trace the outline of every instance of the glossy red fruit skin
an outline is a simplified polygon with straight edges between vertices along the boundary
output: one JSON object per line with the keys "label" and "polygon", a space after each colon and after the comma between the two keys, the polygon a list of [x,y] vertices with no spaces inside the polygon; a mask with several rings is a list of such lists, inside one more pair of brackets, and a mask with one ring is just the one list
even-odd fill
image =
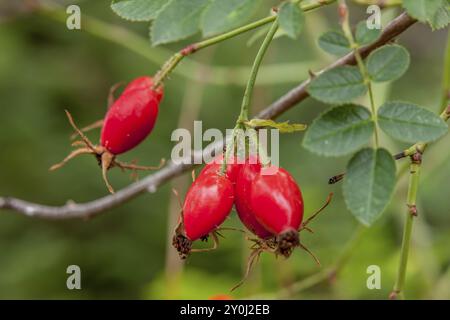
{"label": "glossy red fruit skin", "polygon": [[[223,161],[223,155],[220,155],[215,158],[209,163],[207,163],[200,173],[200,176],[204,174],[219,173],[220,173],[222,167]],[[232,158],[232,160],[231,161],[227,163],[226,177],[234,184],[236,184],[237,178],[240,170],[243,164],[238,163],[236,158]]]}
{"label": "glossy red fruit skin", "polygon": [[222,224],[229,214],[232,208],[234,200],[234,188],[232,182],[224,175],[220,175],[216,173],[201,174],[191,186],[187,193],[183,207],[183,213],[185,233],[187,238],[192,241],[199,239],[206,236],[216,228]]}
{"label": "glossy red fruit skin", "polygon": [[[122,94],[126,94],[137,89],[142,90],[142,89],[146,90],[152,87],[153,85],[153,81],[151,77],[146,76],[142,76],[135,79],[130,82],[126,87],[122,93]],[[160,101],[161,101],[163,97],[163,90],[161,89],[157,89],[159,90],[154,90],[155,96],[159,102]]]}
{"label": "glossy red fruit skin", "polygon": [[261,169],[261,165],[254,157],[253,160],[243,165],[238,174],[235,191],[235,207],[239,217],[243,224],[253,233],[263,240],[271,237],[274,235],[258,222],[251,206],[250,199],[250,194],[254,179],[257,177]]}
{"label": "glossy red fruit skin", "polygon": [[265,175],[260,171],[253,180],[250,197],[250,205],[257,220],[263,227],[277,236],[288,231],[298,230],[302,222],[304,209],[304,205],[301,191],[293,177],[285,169],[279,168],[276,173]]}
{"label": "glossy red fruit skin", "polygon": [[163,96],[163,91],[162,86],[156,90],[152,90],[152,79],[149,77],[141,77],[134,80],[128,85],[120,96],[109,109],[105,117],[101,135],[101,145],[114,155],[117,155],[126,152],[135,147],[145,139],[149,135],[153,128],[157,119],[159,104]]}

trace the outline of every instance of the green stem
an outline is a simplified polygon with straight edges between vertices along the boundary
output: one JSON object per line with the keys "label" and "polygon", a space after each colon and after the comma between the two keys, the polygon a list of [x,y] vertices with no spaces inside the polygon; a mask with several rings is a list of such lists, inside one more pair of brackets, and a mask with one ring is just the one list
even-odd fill
{"label": "green stem", "polygon": [[[254,22],[220,35],[192,44],[186,47],[172,56],[164,65],[154,78],[154,86],[156,87],[162,84],[167,77],[172,71],[181,61],[185,57],[197,51],[229,39],[272,22],[277,19],[277,15],[272,15]],[[337,1],[335,0],[316,0],[318,1],[301,6],[302,11],[310,11]]]}
{"label": "green stem", "polygon": [[441,113],[447,106],[448,102],[450,99],[450,31],[448,31],[447,44],[445,53],[444,64],[443,88],[443,94],[441,104]]}
{"label": "green stem", "polygon": [[248,120],[248,115],[249,107],[256,80],[257,75],[263,59],[272,40],[275,34],[278,29],[278,23],[276,18],[275,20],[270,28],[261,45],[255,58],[246,87],[244,94],[240,113],[236,122],[236,126],[233,130],[232,135],[230,140],[226,146],[226,150],[224,160],[222,164],[221,171],[223,174],[226,170],[226,164],[233,151],[232,145],[234,145],[235,133],[237,129],[243,127],[243,123]]}
{"label": "green stem", "polygon": [[181,61],[184,57],[205,48],[229,39],[246,32],[260,27],[275,20],[277,16],[273,15],[275,16],[270,16],[231,31],[193,44],[189,45],[180,51],[176,53],[165,63],[160,71],[155,75],[154,82],[155,87],[159,86],[167,77],[172,71]]}
{"label": "green stem", "polygon": [[410,176],[409,181],[407,202],[408,210],[406,214],[406,221],[404,227],[399,268],[398,269],[397,277],[393,291],[390,296],[390,299],[404,299],[404,291],[406,276],[408,260],[410,248],[412,231],[414,218],[417,214],[416,203],[419,183],[421,164],[421,157],[420,153],[416,153],[416,158],[412,160],[410,167]]}
{"label": "green stem", "polygon": [[[378,123],[377,112],[375,104],[373,91],[371,82],[368,76],[367,72],[366,71],[365,80],[367,84],[370,100],[371,110],[372,114],[372,118],[374,122],[375,125],[374,142],[375,147],[378,148],[379,146],[379,134]],[[364,65],[364,70],[366,70],[365,67]]]}
{"label": "green stem", "polygon": [[375,124],[374,144],[377,149],[379,145],[379,136],[377,120],[377,112],[374,97],[371,80],[363,59],[359,51],[359,44],[355,40],[350,26],[348,9],[345,0],[340,0],[339,4],[340,8],[339,12],[341,16],[341,23],[343,31],[350,44],[350,45],[353,50],[355,58],[357,62],[358,67],[363,77],[365,83],[368,89],[372,118]]}
{"label": "green stem", "polygon": [[[409,209],[407,213],[406,220],[404,227],[399,268],[398,269],[397,278],[392,292],[390,296],[391,299],[404,299],[404,291],[408,261],[414,217],[417,215],[416,203],[419,181],[422,155],[428,145],[427,143],[418,142],[395,157],[398,159],[405,157],[411,157],[410,172],[410,176],[408,190],[407,204]],[[449,34],[444,65],[443,90],[443,98],[440,117],[447,122],[450,118],[450,105],[448,105],[448,97],[450,90],[450,32]]]}
{"label": "green stem", "polygon": [[257,54],[253,64],[249,78],[246,86],[241,107],[241,111],[238,120],[241,124],[243,122],[248,121],[248,117],[249,107],[257,75],[262,62],[264,56],[275,34],[278,29],[278,23],[276,20],[272,25],[267,34]]}
{"label": "green stem", "polygon": [[365,6],[372,5],[377,5],[384,8],[389,7],[402,5],[402,0],[353,0],[354,3],[362,5],[367,5]]}

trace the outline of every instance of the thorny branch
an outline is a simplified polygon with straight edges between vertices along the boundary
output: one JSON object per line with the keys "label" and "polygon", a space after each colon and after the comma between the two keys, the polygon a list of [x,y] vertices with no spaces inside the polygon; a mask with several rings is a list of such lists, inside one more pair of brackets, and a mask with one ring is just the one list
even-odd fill
{"label": "thorny branch", "polygon": [[[177,176],[181,175],[195,166],[194,164],[179,164],[169,163],[167,166],[155,173],[119,191],[113,195],[109,195],[89,202],[77,204],[73,202],[69,202],[65,205],[61,206],[49,206],[33,203],[10,197],[0,197],[0,209],[8,209],[18,213],[39,218],[56,219],[90,218],[122,204],[132,199],[145,192],[156,192],[161,185]],[[274,119],[293,107],[298,103],[304,100],[309,96],[306,89],[310,82],[310,78],[291,90],[269,106],[260,112],[256,117],[260,119]],[[377,48],[391,41],[414,24],[416,20],[403,13],[389,23],[386,27],[377,41],[359,50],[360,55],[364,58],[371,52]],[[315,73],[315,76],[340,65],[354,65],[356,62],[354,54],[350,53],[336,61],[327,67],[320,71]],[[214,144],[209,146],[204,152],[208,152],[212,150],[223,146],[223,141],[219,141]],[[193,158],[202,156],[202,152],[196,152],[192,157]]]}

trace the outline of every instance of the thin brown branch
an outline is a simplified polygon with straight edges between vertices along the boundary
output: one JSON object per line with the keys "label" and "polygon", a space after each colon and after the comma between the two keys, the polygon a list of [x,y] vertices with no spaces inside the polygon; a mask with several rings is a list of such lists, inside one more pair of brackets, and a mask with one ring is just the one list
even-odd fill
{"label": "thin brown branch", "polygon": [[[145,192],[155,192],[161,185],[177,176],[181,175],[194,167],[194,164],[179,164],[169,163],[167,166],[155,173],[115,193],[93,201],[79,204],[70,202],[63,206],[48,206],[29,202],[15,198],[5,197],[0,197],[0,209],[8,209],[25,215],[43,218],[54,219],[88,218],[99,214],[124,203],[132,199]],[[304,100],[309,96],[306,89],[311,80],[306,80],[259,113],[255,118],[264,119],[274,119]],[[361,56],[365,57],[371,52],[377,48],[391,41],[414,24],[417,21],[403,13],[391,22],[385,29],[378,40],[372,44],[360,49]],[[338,66],[352,64],[356,63],[354,54],[350,53],[315,74],[319,74]],[[209,152],[213,148],[222,147],[224,142],[220,141],[210,146],[202,152]],[[201,156],[201,152],[197,152],[194,156]]]}

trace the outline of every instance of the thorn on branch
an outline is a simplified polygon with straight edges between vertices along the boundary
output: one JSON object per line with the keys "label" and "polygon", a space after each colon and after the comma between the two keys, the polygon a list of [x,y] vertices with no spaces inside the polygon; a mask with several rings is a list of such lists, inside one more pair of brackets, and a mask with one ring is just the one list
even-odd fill
{"label": "thorn on branch", "polygon": [[197,48],[196,44],[191,44],[189,45],[180,51],[180,54],[183,56],[187,56],[196,52],[198,48]]}
{"label": "thorn on branch", "polygon": [[340,18],[341,24],[347,19],[348,15],[348,9],[346,4],[344,3],[346,2],[340,2],[338,8],[338,13]]}
{"label": "thorn on branch", "polygon": [[331,270],[328,275],[328,283],[331,285],[335,283],[337,279],[338,272],[335,267],[334,269]]}
{"label": "thorn on branch", "polygon": [[[450,104],[449,104],[446,109],[445,112],[448,117],[450,117]],[[448,94],[448,99],[450,99],[450,90]]]}
{"label": "thorn on branch", "polygon": [[422,162],[422,153],[419,151],[416,152],[412,155],[410,156],[411,160],[412,163],[415,164],[421,164]]}
{"label": "thorn on branch", "polygon": [[317,74],[313,72],[313,71],[309,69],[308,72],[309,76],[311,81],[317,77]]}
{"label": "thorn on branch", "polygon": [[412,216],[417,217],[418,215],[418,213],[416,205],[407,205],[409,210],[409,212]]}
{"label": "thorn on branch", "polygon": [[400,291],[396,290],[395,290],[391,292],[389,296],[389,300],[397,300],[400,293]]}

